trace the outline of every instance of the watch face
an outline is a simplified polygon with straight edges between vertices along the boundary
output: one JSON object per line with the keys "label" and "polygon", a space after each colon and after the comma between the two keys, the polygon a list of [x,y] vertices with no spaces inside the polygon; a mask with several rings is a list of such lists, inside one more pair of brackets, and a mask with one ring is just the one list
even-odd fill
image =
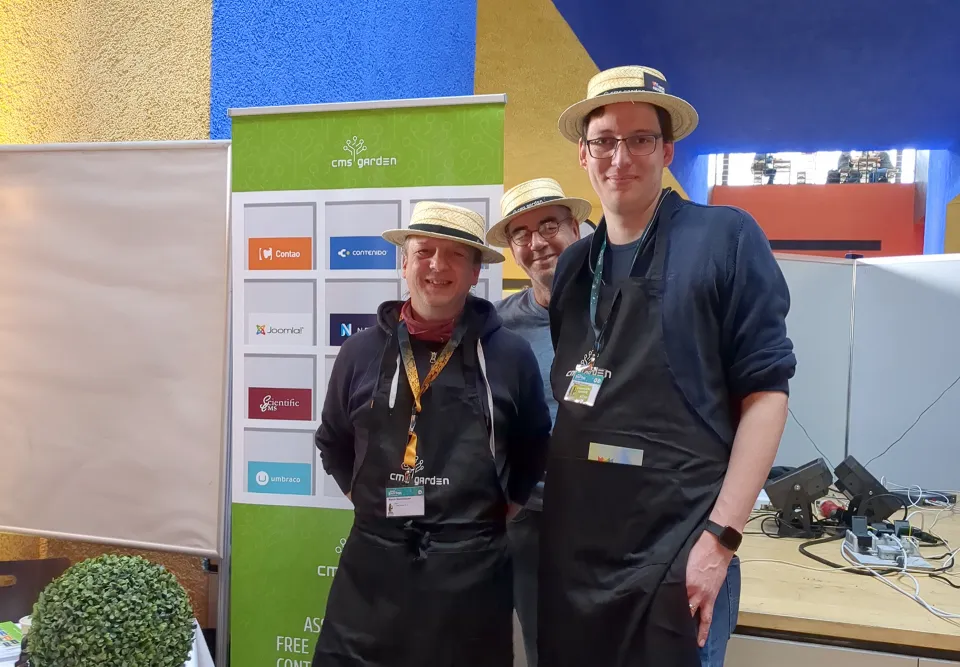
{"label": "watch face", "polygon": [[741,534],[735,530],[729,527],[725,527],[722,532],[721,539],[721,543],[732,550],[736,550],[739,546],[742,540]]}

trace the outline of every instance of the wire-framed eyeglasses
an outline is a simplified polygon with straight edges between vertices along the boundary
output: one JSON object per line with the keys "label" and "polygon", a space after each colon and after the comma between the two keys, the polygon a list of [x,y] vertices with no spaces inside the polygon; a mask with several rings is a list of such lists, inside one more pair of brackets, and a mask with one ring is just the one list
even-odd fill
{"label": "wire-framed eyeglasses", "polygon": [[[552,218],[541,221],[535,231],[545,240],[556,236],[562,224],[572,219],[572,216],[557,220]],[[531,245],[533,234],[531,230],[527,228],[520,228],[509,234],[509,238],[512,244],[518,247],[525,247]]]}
{"label": "wire-framed eyeglasses", "polygon": [[587,148],[590,155],[596,159],[605,159],[613,157],[622,141],[630,155],[640,157],[652,154],[656,149],[658,139],[662,138],[662,134],[636,134],[621,138],[610,136],[605,136],[586,140]]}

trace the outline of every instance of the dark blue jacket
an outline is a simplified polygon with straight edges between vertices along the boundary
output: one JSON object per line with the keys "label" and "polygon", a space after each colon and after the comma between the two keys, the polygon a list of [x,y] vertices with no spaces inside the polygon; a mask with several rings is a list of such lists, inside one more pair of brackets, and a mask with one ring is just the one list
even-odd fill
{"label": "dark blue jacket", "polygon": [[[732,207],[698,205],[668,190],[658,215],[672,217],[665,239],[657,235],[656,242],[668,242],[665,258],[662,321],[668,360],[674,378],[690,406],[726,442],[733,444],[739,401],[753,392],[772,391],[788,392],[788,380],[794,376],[796,360],[785,326],[790,300],[787,284],[763,231],[749,213]],[[590,285],[607,225],[602,219],[596,232],[570,245],[559,258],[554,280],[550,312],[553,341],[556,348],[562,312],[558,310],[564,286],[575,280]],[[644,277],[652,259],[655,243],[650,243],[633,268],[631,276]]]}
{"label": "dark blue jacket", "polygon": [[[473,332],[480,340],[486,362],[486,369],[493,397],[496,459],[510,501],[523,505],[544,472],[551,427],[551,418],[545,401],[539,368],[533,352],[526,340],[502,326],[501,320],[493,305],[485,300],[468,296],[465,308],[478,325]],[[344,493],[348,492],[365,454],[355,447],[354,430],[360,409],[372,400],[389,333],[397,329],[402,301],[389,301],[378,308],[378,325],[356,333],[344,342],[334,363],[321,414],[321,425],[314,437],[326,472],[332,475]],[[478,376],[478,396],[487,397],[487,390]],[[455,353],[448,367],[452,368],[460,359],[462,345]],[[483,409],[489,421],[487,400],[483,400]],[[391,347],[389,354],[396,355],[396,347]]]}

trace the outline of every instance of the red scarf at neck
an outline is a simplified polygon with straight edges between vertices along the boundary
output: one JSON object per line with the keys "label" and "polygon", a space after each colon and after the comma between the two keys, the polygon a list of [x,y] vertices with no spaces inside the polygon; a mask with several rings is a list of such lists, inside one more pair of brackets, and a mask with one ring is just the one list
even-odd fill
{"label": "red scarf at neck", "polygon": [[414,312],[409,298],[401,307],[401,318],[406,324],[411,337],[428,342],[445,342],[451,338],[456,318],[434,322],[428,322],[418,318]]}

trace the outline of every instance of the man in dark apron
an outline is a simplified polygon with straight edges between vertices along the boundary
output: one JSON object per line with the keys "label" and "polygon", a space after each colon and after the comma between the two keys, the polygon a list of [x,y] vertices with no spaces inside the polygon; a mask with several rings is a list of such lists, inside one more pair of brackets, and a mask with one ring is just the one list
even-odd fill
{"label": "man in dark apron", "polygon": [[484,220],[471,210],[443,203],[419,202],[407,228],[387,231],[382,236],[400,247],[409,300],[383,303],[378,310],[378,325],[353,335],[343,344],[334,365],[316,437],[324,467],[355,505],[355,520],[334,578],[312,664],[319,667],[512,667],[512,569],[507,549],[506,526],[507,516],[524,504],[543,473],[551,424],[536,360],[528,343],[503,327],[492,303],[469,295],[478,280],[482,263],[502,262],[504,256],[483,244]]}
{"label": "man in dark apron", "polygon": [[699,118],[691,105],[668,93],[665,77],[654,69],[629,66],[602,72],[589,81],[587,99],[569,108],[560,118],[560,131],[579,146],[581,160],[605,212],[595,233],[569,247],[558,263],[550,307],[551,333],[555,349],[551,384],[559,405],[546,474],[540,564],[539,667],[693,667],[722,665],[726,643],[734,627],[739,596],[739,568],[734,556],[744,527],[773,462],[786,419],[788,383],[796,364],[785,323],[790,301],[787,286],[761,229],[747,213],[730,208],[695,205],[662,185],[663,170],[672,162],[674,142],[690,134]]}

